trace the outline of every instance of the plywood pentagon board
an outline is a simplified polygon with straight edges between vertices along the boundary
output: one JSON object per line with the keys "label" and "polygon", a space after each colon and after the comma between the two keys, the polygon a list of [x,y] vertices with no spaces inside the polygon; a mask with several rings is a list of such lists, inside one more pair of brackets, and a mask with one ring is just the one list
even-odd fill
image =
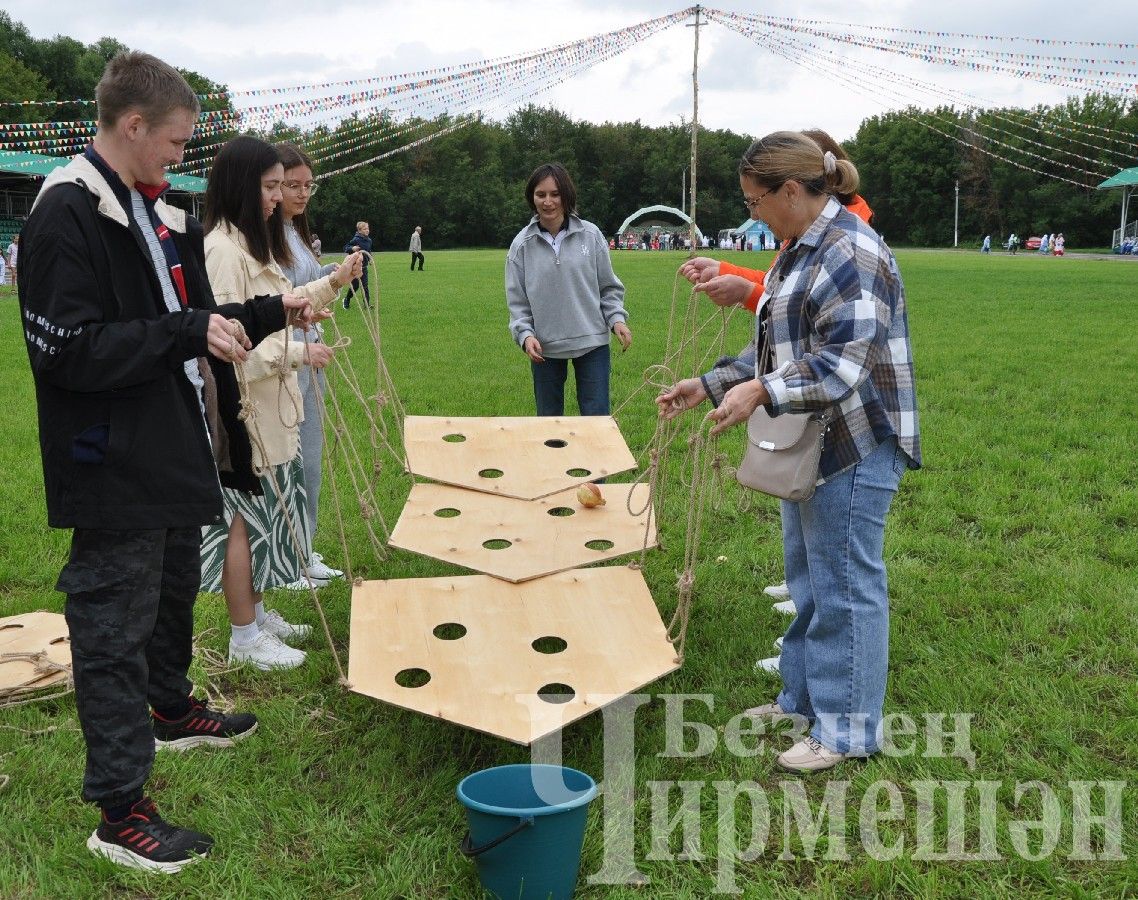
{"label": "plywood pentagon board", "polygon": [[679,668],[672,645],[641,573],[623,566],[567,572],[516,585],[483,575],[360,582],[353,588],[348,681],[352,690],[397,706],[526,745]]}
{"label": "plywood pentagon board", "polygon": [[599,485],[606,505],[588,508],[579,505],[575,488],[533,501],[501,497],[441,484],[415,484],[388,542],[392,545],[514,582],[522,581],[638,552],[644,547],[647,528],[647,546],[656,546],[656,533],[650,509],[633,516],[627,509],[638,511],[647,504],[647,485],[617,484]]}
{"label": "plywood pentagon board", "polygon": [[408,416],[405,420],[404,439],[409,469],[414,475],[493,494],[524,499],[537,499],[573,486],[634,468],[637,464],[612,416],[565,417],[440,417]]}
{"label": "plywood pentagon board", "polygon": [[0,693],[20,689],[35,689],[51,687],[68,681],[71,657],[68,629],[63,615],[43,611],[0,618]]}

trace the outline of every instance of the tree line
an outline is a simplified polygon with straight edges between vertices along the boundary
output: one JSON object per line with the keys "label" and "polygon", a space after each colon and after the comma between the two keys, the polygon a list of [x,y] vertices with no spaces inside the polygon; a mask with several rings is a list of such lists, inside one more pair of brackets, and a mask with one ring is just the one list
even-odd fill
{"label": "tree line", "polygon": [[[1110,174],[1127,165],[1138,165],[1138,102],[1092,94],[1052,107],[958,111],[950,107],[899,110],[866,119],[845,146],[861,173],[863,194],[875,211],[875,224],[893,245],[952,246],[956,184],[960,187],[959,229],[961,245],[977,244],[986,233],[999,240],[1013,230],[1022,236],[1064,230],[1070,247],[1106,245],[1117,218],[1118,194],[1093,190],[1101,178],[1082,170]],[[690,160],[689,123],[652,127],[636,122],[597,124],[574,120],[557,110],[530,105],[499,122],[479,119],[411,149],[324,179],[310,206],[310,220],[330,251],[349,240],[359,219],[369,220],[378,249],[404,249],[415,225],[422,225],[428,247],[504,247],[531,215],[521,191],[531,171],[542,162],[560,161],[577,181],[580,214],[611,235],[628,215],[654,203],[680,207]],[[0,11],[0,99],[68,100],[91,97],[106,61],[125,46],[109,37],[88,45],[62,35],[40,41]],[[451,120],[401,122],[396,136],[388,113],[348,117],[335,126],[302,133],[282,122],[262,137],[314,148],[345,147],[327,167],[337,169],[363,162],[414,137],[447,128]],[[746,218],[736,173],[737,161],[755,136],[701,128],[699,138],[697,221],[705,235],[739,226]],[[93,118],[93,107],[62,103],[44,107],[0,107],[0,121],[37,121]],[[182,71],[198,93],[222,92],[225,87],[198,73]],[[226,134],[197,139],[189,148],[220,141]],[[210,103],[212,109],[227,107],[223,100]]]}

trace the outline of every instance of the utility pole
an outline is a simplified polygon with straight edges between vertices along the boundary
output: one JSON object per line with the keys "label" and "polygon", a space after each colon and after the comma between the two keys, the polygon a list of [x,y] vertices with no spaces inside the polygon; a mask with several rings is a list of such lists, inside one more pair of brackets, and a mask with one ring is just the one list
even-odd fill
{"label": "utility pole", "polygon": [[702,8],[699,4],[694,7],[695,22],[686,26],[695,28],[695,33],[693,63],[693,108],[690,167],[691,169],[689,215],[691,221],[689,228],[692,255],[696,255],[696,217],[697,207],[696,200],[698,125],[698,66],[699,32],[700,28],[704,23],[701,18]]}
{"label": "utility pole", "polygon": [[959,208],[959,180],[956,180],[955,185],[955,198],[954,221],[954,248],[958,247],[958,230]]}

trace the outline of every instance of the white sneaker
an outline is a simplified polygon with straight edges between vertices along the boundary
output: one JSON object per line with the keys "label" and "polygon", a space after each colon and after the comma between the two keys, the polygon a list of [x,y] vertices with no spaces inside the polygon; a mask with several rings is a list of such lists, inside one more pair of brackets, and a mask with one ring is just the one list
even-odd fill
{"label": "white sneaker", "polygon": [[772,609],[776,612],[792,616],[797,614],[794,604],[792,600],[787,599],[787,600],[777,602],[772,605]]}
{"label": "white sneaker", "polygon": [[280,586],[283,589],[289,590],[306,591],[313,587],[318,588],[326,586],[327,582],[317,579],[313,579],[305,578],[302,574],[302,577],[293,582]]}
{"label": "white sneaker", "polygon": [[326,582],[336,578],[343,578],[344,572],[329,566],[324,562],[321,554],[313,551],[308,567],[308,576],[317,582]]}
{"label": "white sneaker", "polygon": [[790,597],[790,593],[786,582],[784,582],[764,588],[763,593],[768,596],[782,600]]}
{"label": "white sneaker", "polygon": [[771,657],[759,660],[754,664],[754,670],[758,672],[764,672],[778,674],[780,670],[780,656]]}
{"label": "white sneaker", "polygon": [[773,645],[775,649],[781,651],[783,644],[784,639],[781,635],[773,641]]}
{"label": "white sneaker", "polygon": [[277,636],[266,630],[261,630],[257,638],[247,645],[236,645],[231,638],[229,650],[229,663],[250,663],[259,670],[266,671],[272,669],[291,669],[300,665],[306,660],[306,654],[302,651],[285,645]]}
{"label": "white sneaker", "polygon": [[283,642],[292,641],[302,641],[309,637],[313,628],[307,624],[291,624],[276,610],[268,610],[265,618],[260,624],[261,629],[274,635]]}

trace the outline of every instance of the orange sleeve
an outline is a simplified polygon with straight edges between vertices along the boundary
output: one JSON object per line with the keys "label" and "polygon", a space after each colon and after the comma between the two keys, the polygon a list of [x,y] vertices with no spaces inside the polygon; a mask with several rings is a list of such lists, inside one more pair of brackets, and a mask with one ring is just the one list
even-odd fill
{"label": "orange sleeve", "polygon": [[720,261],[719,274],[730,274],[742,277],[755,284],[755,287],[744,302],[743,306],[751,312],[755,313],[764,288],[765,271],[741,267],[725,261]]}
{"label": "orange sleeve", "polygon": [[858,216],[860,219],[868,224],[873,214],[871,209],[865,199],[859,195],[855,194],[850,204],[846,206],[846,209]]}

